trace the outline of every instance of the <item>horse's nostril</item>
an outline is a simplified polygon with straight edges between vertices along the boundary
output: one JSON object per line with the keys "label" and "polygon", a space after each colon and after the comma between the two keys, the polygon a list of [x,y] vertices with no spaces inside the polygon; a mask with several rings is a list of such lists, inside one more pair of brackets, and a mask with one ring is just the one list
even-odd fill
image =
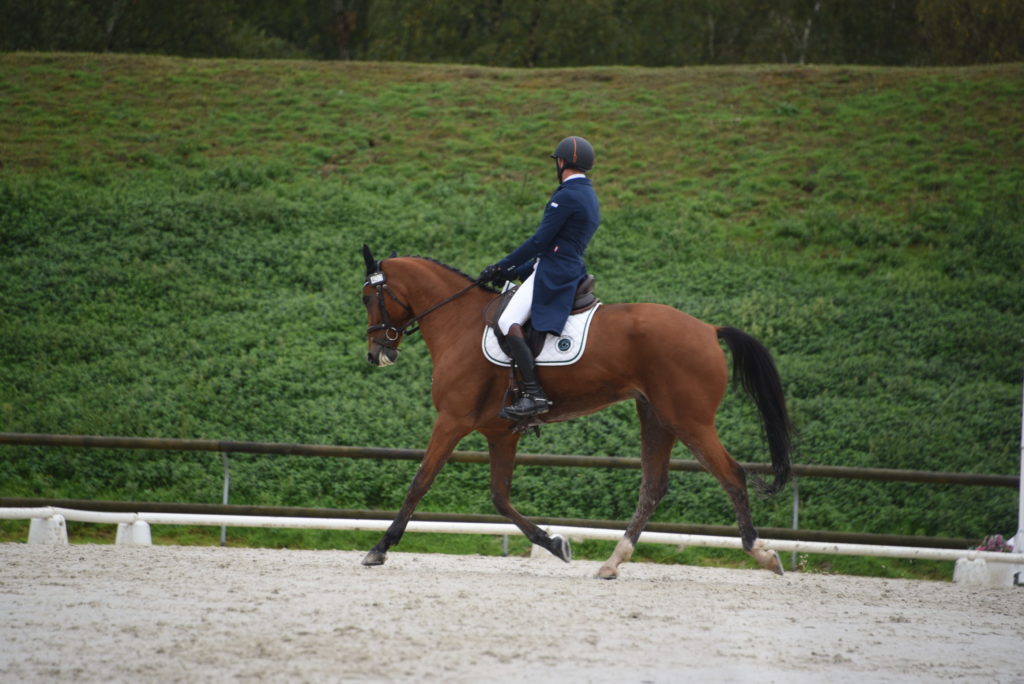
{"label": "horse's nostril", "polygon": [[367,360],[370,365],[376,365],[372,354],[368,353],[367,356]]}

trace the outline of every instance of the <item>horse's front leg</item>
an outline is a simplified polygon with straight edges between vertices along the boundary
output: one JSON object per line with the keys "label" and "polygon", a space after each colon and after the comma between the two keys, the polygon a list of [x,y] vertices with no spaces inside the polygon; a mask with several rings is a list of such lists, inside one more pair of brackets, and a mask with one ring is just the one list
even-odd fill
{"label": "horse's front leg", "polygon": [[567,539],[559,535],[551,536],[535,524],[524,517],[513,507],[510,501],[511,480],[515,463],[516,448],[519,440],[519,434],[509,432],[508,434],[488,435],[491,479],[491,495],[492,501],[498,512],[513,522],[531,542],[546,549],[557,557],[566,562],[571,561],[572,556],[571,547]]}
{"label": "horse's front leg", "polygon": [[397,516],[382,538],[364,558],[362,564],[368,566],[380,565],[385,562],[388,549],[399,542],[418,504],[431,486],[437,474],[446,462],[457,444],[468,432],[440,414],[435,422],[427,449]]}

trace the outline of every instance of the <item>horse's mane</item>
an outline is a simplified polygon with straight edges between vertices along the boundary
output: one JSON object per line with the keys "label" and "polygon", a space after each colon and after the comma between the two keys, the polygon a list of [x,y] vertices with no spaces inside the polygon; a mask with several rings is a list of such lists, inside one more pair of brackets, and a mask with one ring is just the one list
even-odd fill
{"label": "horse's mane", "polygon": [[[475,278],[456,268],[438,260],[430,257],[418,256],[412,255],[407,258],[420,259],[437,265],[462,277],[471,282],[477,282]],[[477,283],[478,287],[489,292],[496,293],[501,291],[489,285],[481,283]]]}

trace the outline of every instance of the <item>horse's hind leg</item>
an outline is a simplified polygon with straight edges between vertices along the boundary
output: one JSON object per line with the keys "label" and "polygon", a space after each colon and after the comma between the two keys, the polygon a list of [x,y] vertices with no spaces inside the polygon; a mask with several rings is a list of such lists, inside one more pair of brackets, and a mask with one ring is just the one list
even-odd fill
{"label": "horse's hind leg", "polygon": [[565,538],[559,535],[551,536],[516,510],[510,500],[511,480],[515,463],[516,448],[519,438],[519,434],[509,433],[488,435],[490,458],[491,484],[491,499],[498,512],[513,522],[532,543],[544,548],[565,562],[571,561],[572,555],[570,544]]}
{"label": "horse's hind leg", "polygon": [[672,432],[660,422],[649,403],[641,397],[637,402],[637,410],[641,427],[642,449],[641,459],[642,477],[639,499],[635,513],[626,530],[623,539],[619,541],[613,553],[598,571],[597,577],[605,579],[615,579],[618,575],[618,567],[621,563],[629,561],[639,537],[661,499],[667,491],[670,455],[676,438]]}
{"label": "horse's hind leg", "polygon": [[758,541],[758,535],[752,521],[746,482],[746,474],[744,468],[734,460],[721,443],[713,427],[703,427],[680,437],[706,469],[717,479],[731,499],[737,520],[744,550],[762,567],[783,575],[782,565],[777,553],[764,548]]}

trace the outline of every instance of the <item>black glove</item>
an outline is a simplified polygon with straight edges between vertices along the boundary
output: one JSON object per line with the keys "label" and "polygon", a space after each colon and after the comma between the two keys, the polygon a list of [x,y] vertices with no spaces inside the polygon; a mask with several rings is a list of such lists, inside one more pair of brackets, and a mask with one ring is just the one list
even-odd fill
{"label": "black glove", "polygon": [[478,282],[490,282],[499,286],[503,285],[507,278],[504,273],[504,269],[497,264],[492,264],[483,269],[477,279]]}

